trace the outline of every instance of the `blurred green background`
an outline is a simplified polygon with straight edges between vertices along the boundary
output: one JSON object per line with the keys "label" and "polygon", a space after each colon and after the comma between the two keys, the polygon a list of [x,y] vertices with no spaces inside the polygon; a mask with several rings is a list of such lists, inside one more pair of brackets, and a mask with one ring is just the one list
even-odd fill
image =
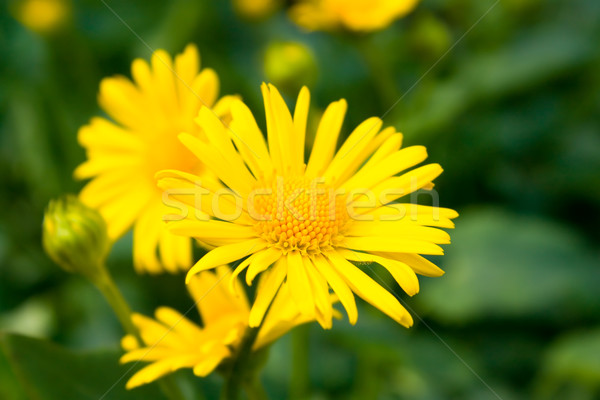
{"label": "blurred green background", "polygon": [[[291,23],[282,10],[258,22],[240,18],[228,1],[195,0],[107,2],[120,19],[101,0],[72,0],[69,24],[51,33],[34,33],[15,20],[21,1],[0,2],[0,331],[8,334],[0,335],[0,399],[99,399],[126,368],[116,366],[121,329],[98,291],[83,279],[63,273],[42,253],[40,232],[43,210],[50,198],[82,188],[70,175],[85,156],[76,141],[77,128],[99,113],[95,97],[102,77],[128,73],[134,57],[150,58],[149,46],[179,53],[188,42],[198,43],[204,64],[218,71],[224,94],[240,93],[257,115],[262,113],[259,85],[264,79],[264,50],[275,41],[299,41],[308,47],[316,59],[307,77],[317,109],[343,97],[350,103],[344,133],[369,116],[385,115],[384,121],[405,133],[405,144],[426,144],[432,161],[441,163],[446,172],[435,182],[441,204],[461,212],[446,256],[435,260],[447,273],[440,279],[421,278],[422,292],[411,299],[397,291],[415,316],[415,326],[407,331],[370,307],[362,307],[357,327],[340,320],[330,332],[315,326],[301,328],[273,345],[263,378],[271,398],[356,399],[600,399],[600,32],[600,3],[596,0],[424,0],[413,13],[383,31],[370,35],[306,33]],[[114,247],[108,265],[134,309],[149,314],[159,305],[169,305],[184,311],[192,304],[185,294],[182,276],[135,276],[131,266],[131,236],[126,236]],[[219,376],[198,381],[187,371],[176,374],[190,398],[218,396]],[[104,399],[161,398],[153,385],[125,394],[122,380]],[[297,81],[283,89],[291,102]],[[307,336],[311,347],[299,348]],[[58,347],[30,337],[49,339]]]}

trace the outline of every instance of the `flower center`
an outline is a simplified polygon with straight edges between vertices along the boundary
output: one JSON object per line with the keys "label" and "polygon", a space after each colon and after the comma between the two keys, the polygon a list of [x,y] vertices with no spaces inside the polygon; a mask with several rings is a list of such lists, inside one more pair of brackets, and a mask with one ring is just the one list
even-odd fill
{"label": "flower center", "polygon": [[303,254],[316,254],[333,247],[341,240],[343,228],[348,220],[346,208],[345,197],[336,193],[334,189],[325,185],[317,179],[311,181],[304,178],[286,178],[278,177],[274,180],[261,185],[250,194],[248,207],[250,215],[256,222],[255,228],[260,236],[272,245],[280,249],[285,253],[296,249]]}

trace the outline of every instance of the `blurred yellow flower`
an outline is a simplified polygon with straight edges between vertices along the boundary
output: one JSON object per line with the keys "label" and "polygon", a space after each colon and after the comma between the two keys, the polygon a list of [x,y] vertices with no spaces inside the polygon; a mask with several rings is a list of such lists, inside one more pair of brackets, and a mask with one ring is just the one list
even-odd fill
{"label": "blurred yellow flower", "polygon": [[233,0],[233,6],[237,13],[246,18],[255,19],[259,19],[268,16],[282,6],[283,0]]}
{"label": "blurred yellow flower", "polygon": [[[404,326],[412,325],[412,318],[395,297],[354,264],[376,263],[386,268],[409,296],[418,293],[419,285],[415,272],[427,276],[440,276],[444,272],[419,254],[440,255],[443,251],[439,244],[450,243],[449,235],[439,228],[452,228],[457,213],[451,209],[394,203],[398,199],[423,188],[432,189],[432,180],[443,172],[439,164],[429,164],[407,171],[427,158],[425,147],[415,146],[400,149],[403,136],[391,127],[382,130],[382,121],[375,117],[366,120],[354,130],[336,154],[335,150],[347,107],[345,100],[334,101],[325,111],[318,127],[312,151],[306,165],[304,151],[310,94],[306,86],[300,91],[293,116],[275,86],[262,85],[268,135],[268,148],[251,112],[240,100],[231,103],[232,120],[229,131],[209,110],[201,109],[197,121],[207,135],[207,142],[187,133],[180,135],[182,142],[214,172],[230,191],[192,174],[174,170],[160,172],[157,176],[161,188],[169,190],[173,200],[199,207],[210,218],[188,218],[170,223],[172,233],[198,238],[216,247],[200,259],[188,273],[188,281],[197,273],[247,257],[234,271],[233,278],[247,268],[246,280],[249,285],[259,273],[261,280],[250,315],[250,327],[259,326],[267,309],[283,282],[287,282],[293,300],[304,315],[317,320],[325,328],[331,327],[332,308],[328,298],[330,288],[336,293],[346,310],[352,325],[358,320],[354,292]],[[195,188],[196,197],[177,195],[178,191],[188,194]]]}
{"label": "blurred yellow flower", "polygon": [[[161,191],[155,185],[154,174],[158,171],[171,168],[203,176],[205,172],[201,162],[179,142],[176,135],[185,131],[198,138],[205,137],[194,119],[202,107],[217,117],[226,117],[231,97],[226,96],[217,101],[220,83],[215,72],[207,68],[200,70],[199,50],[193,45],[188,45],[184,51],[173,60],[164,50],[158,50],[153,53],[150,65],[142,59],[136,59],[132,65],[133,82],[122,76],[103,79],[100,85],[99,104],[113,121],[100,117],[93,118],[89,124],[81,128],[78,135],[79,143],[86,149],[88,160],[79,166],[74,173],[78,179],[93,178],[79,194],[83,202],[99,210],[107,222],[109,237],[114,240],[120,237],[133,226],[134,263],[137,270],[155,273],[164,271],[175,272],[180,269],[188,270],[191,263],[191,243],[189,239],[172,235],[167,229],[162,217],[165,212]],[[157,257],[157,246],[160,251],[160,262]]]}
{"label": "blurred yellow flower", "polygon": [[66,0],[24,0],[15,4],[15,15],[16,19],[29,29],[35,32],[43,34],[51,32],[63,25],[70,16],[70,3]]}
{"label": "blurred yellow flower", "polygon": [[354,31],[373,31],[385,28],[397,19],[405,15],[414,9],[419,0],[301,0],[290,9],[290,15],[293,21],[299,25],[309,30],[332,30],[343,28]]}
{"label": "blurred yellow flower", "polygon": [[[136,339],[130,335],[123,337],[122,346],[127,352],[121,359],[122,363],[139,361],[152,363],[131,377],[126,386],[129,389],[151,382],[167,374],[183,368],[191,368],[196,376],[207,376],[224,360],[232,356],[240,342],[248,325],[249,305],[244,292],[235,297],[222,282],[231,272],[228,266],[220,266],[215,273],[207,271],[192,278],[188,284],[188,289],[199,311],[203,326],[199,326],[174,309],[162,307],[155,311],[156,320],[137,314],[133,314],[133,322],[137,327],[144,342],[143,346],[139,345]],[[253,345],[253,350],[257,350],[272,342],[297,325],[310,321],[307,317],[300,316],[290,299],[285,284],[274,301]]]}

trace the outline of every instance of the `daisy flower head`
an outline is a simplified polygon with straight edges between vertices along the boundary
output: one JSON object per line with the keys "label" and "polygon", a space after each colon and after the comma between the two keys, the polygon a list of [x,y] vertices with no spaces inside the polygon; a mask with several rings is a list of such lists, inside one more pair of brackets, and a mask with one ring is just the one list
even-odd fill
{"label": "daisy flower head", "polygon": [[290,16],[295,23],[304,28],[311,31],[318,30],[334,30],[342,28],[353,31],[366,32],[384,29],[397,19],[407,14],[416,7],[418,0],[301,0],[290,9]]}
{"label": "daisy flower head", "polygon": [[[198,309],[202,322],[200,326],[172,308],[162,306],[155,311],[155,319],[138,314],[133,314],[132,319],[140,333],[143,343],[141,344],[131,335],[124,336],[122,346],[127,353],[121,357],[121,363],[134,362],[146,362],[150,363],[131,377],[126,386],[129,389],[154,381],[163,376],[183,368],[191,368],[195,375],[203,377],[208,375],[224,361],[233,356],[247,328],[250,309],[245,293],[234,297],[226,285],[220,284],[232,274],[228,266],[220,266],[215,272],[205,271],[193,277],[187,285],[188,290]],[[289,293],[285,284],[279,291],[251,349],[256,351],[269,344],[297,325],[309,322],[309,318],[301,315],[289,299]]]}
{"label": "daisy flower head", "polygon": [[109,238],[116,240],[133,227],[133,240],[134,264],[137,270],[153,273],[187,270],[191,264],[191,239],[171,235],[161,218],[165,214],[161,191],[156,186],[154,176],[157,171],[173,168],[202,176],[207,173],[201,163],[176,137],[183,131],[195,137],[203,138],[204,134],[194,120],[200,108],[205,108],[218,117],[227,118],[230,95],[218,100],[219,82],[216,72],[207,68],[201,70],[199,53],[195,45],[188,45],[183,52],[173,59],[163,49],[153,52],[150,63],[138,58],[132,64],[133,81],[121,76],[106,78],[100,83],[99,104],[109,118],[96,117],[78,131],[78,141],[86,150],[87,160],[75,170],[74,174],[77,179],[92,179],[81,191],[80,198],[84,203],[100,212],[107,222]]}
{"label": "daisy flower head", "polygon": [[180,135],[181,141],[219,177],[219,183],[203,181],[201,177],[175,170],[162,171],[157,175],[160,187],[168,191],[172,200],[199,207],[203,213],[170,223],[172,233],[196,238],[215,246],[188,271],[188,282],[196,273],[243,259],[233,273],[234,278],[246,269],[246,281],[250,286],[256,276],[261,275],[256,297],[250,313],[249,326],[259,326],[273,298],[284,283],[289,287],[291,298],[302,314],[317,320],[325,329],[331,327],[332,308],[328,298],[331,289],[344,307],[352,324],[357,321],[356,294],[404,326],[412,326],[412,319],[394,295],[374,281],[362,268],[365,264],[376,263],[387,269],[406,293],[413,296],[420,289],[415,272],[427,276],[440,276],[444,272],[421,255],[443,255],[441,244],[449,244],[449,234],[438,228],[452,228],[456,211],[396,201],[422,188],[431,189],[433,180],[443,171],[439,164],[429,164],[412,169],[427,158],[426,149],[420,145],[401,149],[402,135],[392,127],[382,129],[382,121],[375,117],[366,120],[355,128],[336,153],[336,148],[347,106],[343,99],[329,105],[320,120],[311,152],[306,162],[304,151],[310,94],[305,86],[300,92],[292,115],[276,87],[262,84],[267,130],[266,143],[251,111],[240,101],[232,102],[230,130],[206,109],[201,109],[197,121],[208,137],[205,142],[189,134]]}

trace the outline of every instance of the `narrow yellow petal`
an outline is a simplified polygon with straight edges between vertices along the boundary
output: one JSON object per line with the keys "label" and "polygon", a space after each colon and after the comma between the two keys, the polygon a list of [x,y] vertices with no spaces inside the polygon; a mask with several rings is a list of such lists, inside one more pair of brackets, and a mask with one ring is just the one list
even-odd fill
{"label": "narrow yellow petal", "polygon": [[[402,144],[403,139],[403,135],[400,133],[396,133],[393,127],[385,129],[379,136],[387,137],[383,143],[375,143],[375,151],[366,163],[364,164],[364,168],[370,168],[374,165],[378,163],[385,158],[399,150]],[[389,133],[394,132],[394,133],[387,136],[383,134],[389,129]]]}
{"label": "narrow yellow petal", "polygon": [[191,135],[186,133],[179,134],[180,141],[205,164],[228,186],[235,191],[244,194],[248,194],[252,189],[252,185],[255,181],[245,166],[238,171],[231,168],[231,164],[219,153],[217,149]]}
{"label": "narrow yellow petal", "polygon": [[301,255],[296,251],[288,252],[287,259],[288,270],[287,275],[287,280],[292,298],[298,307],[301,313],[308,316],[314,316],[315,312],[315,301]]}
{"label": "narrow yellow petal", "polygon": [[280,250],[271,247],[261,252],[258,257],[251,262],[249,267],[246,273],[246,282],[249,286],[252,285],[254,279],[258,274],[262,272],[268,268],[283,255]]}
{"label": "narrow yellow petal", "polygon": [[230,125],[230,133],[238,149],[242,155],[256,178],[260,179],[262,174],[269,172],[274,168],[263,136],[250,109],[241,101],[232,102],[231,109],[233,119]]}
{"label": "narrow yellow petal", "polygon": [[337,250],[340,255],[348,260],[360,262],[374,262],[386,268],[403,290],[411,296],[419,292],[419,284],[418,279],[414,271],[406,264],[390,258],[387,258],[375,255],[345,250]]}
{"label": "narrow yellow petal", "polygon": [[128,334],[121,339],[121,347],[126,351],[131,351],[139,349],[140,343],[139,345],[138,339],[134,336],[130,334]]}
{"label": "narrow yellow petal", "polygon": [[268,270],[262,273],[256,298],[250,312],[249,321],[249,327],[258,327],[261,323],[270,305],[273,300],[286,276],[287,270],[287,262],[286,258],[280,258],[276,264]]}
{"label": "narrow yellow petal", "polygon": [[193,374],[200,377],[204,377],[210,374],[220,364],[222,360],[230,356],[231,352],[227,348],[223,346],[216,350],[211,353],[211,355],[205,358],[193,367]]}
{"label": "narrow yellow petal", "polygon": [[310,93],[307,87],[303,86],[299,93],[296,103],[293,120],[295,130],[293,146],[298,150],[294,153],[297,158],[294,162],[299,165],[304,165],[305,161],[304,158],[307,123],[310,106]]}
{"label": "narrow yellow petal", "polygon": [[115,124],[104,118],[94,117],[89,124],[84,126],[79,129],[77,137],[78,142],[82,147],[89,148],[108,150],[121,153],[125,152],[136,153],[140,151],[140,147],[143,143],[139,136]]}
{"label": "narrow yellow petal", "polygon": [[412,146],[393,153],[376,164],[368,168],[363,167],[351,178],[341,186],[348,190],[357,189],[368,189],[373,187],[388,178],[423,161],[427,158],[426,148],[422,146]]}
{"label": "narrow yellow petal", "polygon": [[220,84],[218,76],[215,71],[209,68],[204,68],[195,78],[190,87],[191,93],[193,97],[189,106],[190,108],[185,111],[187,116],[187,112],[196,112],[203,107],[213,107],[217,98],[218,98]]}
{"label": "narrow yellow petal", "polygon": [[367,237],[347,237],[343,239],[343,247],[354,250],[373,251],[391,252],[412,253],[436,255],[443,255],[443,249],[439,246],[430,242],[421,240],[414,240],[402,238],[383,236],[369,236]]}
{"label": "narrow yellow petal", "polygon": [[187,339],[192,345],[196,339],[202,332],[201,328],[176,310],[169,307],[159,307],[155,312],[156,319],[177,333],[181,337]]}
{"label": "narrow yellow petal", "polygon": [[130,190],[121,194],[121,196],[111,202],[107,202],[98,209],[107,222],[108,234],[111,239],[115,240],[123,235],[126,231],[130,229],[135,221],[146,206],[153,200],[154,192],[154,188],[142,181],[130,186]]}
{"label": "narrow yellow petal", "polygon": [[192,276],[202,271],[211,269],[221,265],[227,264],[236,261],[253,253],[260,251],[266,247],[266,242],[262,239],[258,238],[239,242],[229,245],[222,246],[212,250],[203,257],[191,268],[186,277],[186,282],[188,284]]}
{"label": "narrow yellow petal", "polygon": [[135,223],[133,235],[133,256],[134,266],[137,272],[141,272],[158,273],[162,272],[162,268],[158,260],[157,255],[156,248],[159,241],[161,230],[167,228],[162,226],[166,223],[161,220],[160,205],[153,203],[148,205],[144,213],[142,213]]}
{"label": "narrow yellow petal", "polygon": [[372,191],[381,204],[386,204],[399,198],[414,192],[422,188],[440,175],[443,171],[442,167],[438,164],[428,164],[410,171],[400,176],[390,178],[373,187]]}
{"label": "narrow yellow petal", "polygon": [[329,105],[322,117],[319,125],[317,131],[313,147],[306,170],[305,177],[312,178],[320,176],[325,170],[331,161],[334,154],[341,129],[347,108],[347,102],[342,99]]}
{"label": "narrow yellow petal", "polygon": [[450,237],[448,233],[440,229],[422,226],[412,223],[406,219],[400,221],[354,221],[344,233],[345,236],[356,237],[384,236],[417,240],[429,241],[438,244],[450,244]]}
{"label": "narrow yellow petal", "polygon": [[174,273],[178,272],[178,266],[175,257],[174,239],[175,241],[176,236],[171,233],[167,228],[166,223],[159,221],[162,223],[159,241],[159,246],[161,263],[167,272]]}
{"label": "narrow yellow petal", "polygon": [[279,147],[282,160],[283,171],[287,173],[300,174],[303,163],[296,162],[299,158],[297,154],[299,150],[294,145],[293,138],[295,134],[295,129],[290,111],[278,90],[273,85],[269,85],[269,91],[271,99],[271,105],[273,112],[273,117],[276,134],[276,141]]}
{"label": "narrow yellow petal", "polygon": [[239,296],[232,296],[227,285],[227,281],[230,277],[231,273],[231,269],[224,265],[217,268],[215,274],[211,271],[206,271],[192,277],[188,283],[188,289],[201,315],[204,326],[208,327],[223,323],[227,324],[231,322],[230,318],[234,316],[243,316],[244,320],[247,317],[249,310],[248,300],[242,290]]}
{"label": "narrow yellow petal", "polygon": [[362,271],[340,255],[336,251],[327,252],[327,257],[338,272],[352,289],[356,293],[366,301],[383,312],[402,325],[408,327],[412,326],[413,322],[412,318],[405,308],[401,305],[396,297],[386,290]]}
{"label": "narrow yellow petal", "polygon": [[182,115],[193,115],[198,101],[192,87],[194,80],[198,74],[200,66],[200,58],[198,50],[196,46],[192,44],[188,44],[182,53],[177,55],[175,58],[174,66],[176,77],[176,87],[177,93],[181,107]]}
{"label": "narrow yellow petal", "polygon": [[277,126],[275,120],[273,107],[272,106],[269,88],[264,82],[261,86],[261,90],[264,103],[267,128],[267,142],[268,140],[269,151],[275,171],[280,175],[284,174],[285,172],[281,151],[278,140]]}
{"label": "narrow yellow petal", "polygon": [[244,260],[236,267],[232,273],[232,275],[229,280],[229,290],[233,295],[239,296],[242,291],[240,287],[240,283],[238,277],[240,273],[250,265],[250,263],[269,249],[252,254]]}
{"label": "narrow yellow petal", "polygon": [[379,132],[383,123],[380,118],[374,117],[368,119],[360,124],[350,135],[339,150],[333,159],[325,172],[324,177],[329,181],[337,179],[345,173],[348,168],[353,165],[356,160],[360,158],[364,150]]}
{"label": "narrow yellow petal", "polygon": [[107,203],[119,197],[123,193],[128,192],[131,188],[131,182],[134,181],[133,175],[125,174],[121,171],[116,170],[104,173],[96,177],[86,184],[79,194],[80,201],[93,208],[98,208]]}
{"label": "narrow yellow petal", "polygon": [[[241,179],[248,180],[247,184],[252,184],[255,180],[246,167],[240,155],[233,145],[227,131],[227,129],[211,109],[203,107],[200,111],[196,121],[203,130],[212,146],[221,156],[220,160],[225,162],[230,171],[235,171],[235,174]],[[204,157],[199,159],[204,161]],[[194,148],[198,147],[196,143]],[[188,137],[187,142],[190,141]]]}
{"label": "narrow yellow petal", "polygon": [[408,225],[417,225],[453,229],[455,225],[450,218],[446,217],[443,211],[438,212],[434,206],[428,211],[423,211],[413,212],[412,204],[400,203],[390,203],[376,208],[356,217],[359,220],[366,220],[387,222],[402,223]]}
{"label": "narrow yellow petal", "polygon": [[174,68],[172,59],[169,53],[159,48],[158,50],[154,51],[151,58],[151,62],[154,79],[155,88],[158,92],[159,100],[163,114],[170,117],[174,117],[178,114],[179,104],[179,100],[176,94]]}
{"label": "narrow yellow petal", "polygon": [[317,309],[317,320],[324,329],[330,329],[332,326],[332,319],[333,313],[332,304],[329,293],[329,287],[326,280],[315,268],[311,260],[307,257],[303,257],[303,263],[311,286],[311,290],[314,296]]}
{"label": "narrow yellow petal", "polygon": [[402,262],[406,264],[418,274],[425,276],[432,277],[438,277],[443,275],[444,271],[428,260],[421,256],[417,254],[405,253],[378,253],[383,257],[390,258]]}
{"label": "narrow yellow petal", "polygon": [[354,296],[352,292],[346,283],[336,271],[325,257],[319,255],[319,256],[314,257],[313,261],[316,269],[327,281],[328,283],[339,298],[347,313],[349,321],[353,326],[357,322],[358,314]]}
{"label": "narrow yellow petal", "polygon": [[130,378],[125,387],[129,390],[154,381],[178,369],[186,367],[192,367],[197,362],[198,356],[196,355],[181,355],[183,356],[174,357],[153,363],[139,371]]}
{"label": "narrow yellow petal", "polygon": [[113,119],[128,128],[133,129],[146,126],[147,123],[145,118],[144,101],[138,89],[134,86],[132,82],[121,76],[110,78],[106,78],[101,81],[98,99],[100,105],[107,113]]}

